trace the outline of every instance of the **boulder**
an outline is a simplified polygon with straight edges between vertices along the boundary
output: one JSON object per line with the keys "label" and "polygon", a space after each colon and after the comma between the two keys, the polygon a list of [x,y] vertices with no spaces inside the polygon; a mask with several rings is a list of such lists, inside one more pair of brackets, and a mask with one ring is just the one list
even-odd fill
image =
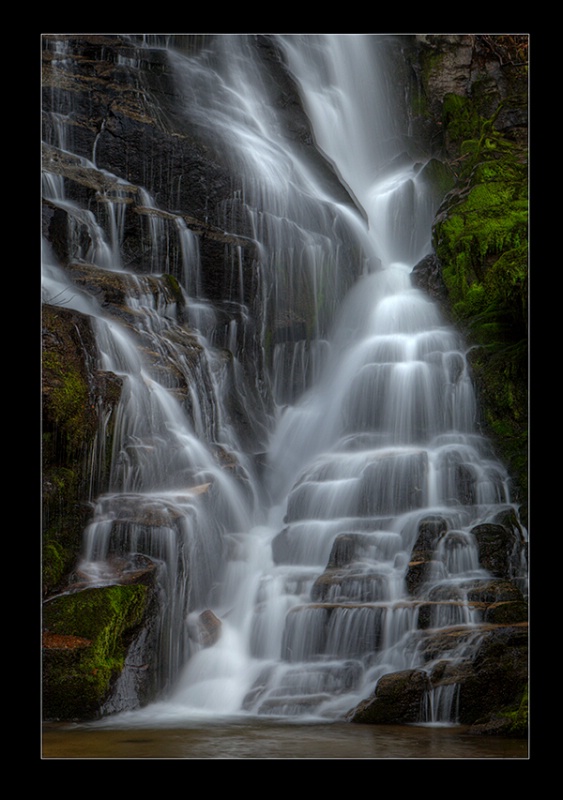
{"label": "boulder", "polygon": [[143,641],[143,650],[136,650],[137,704],[149,693],[152,670],[148,668],[154,654],[153,643],[146,634],[153,629],[156,593],[152,581],[144,575],[136,583],[91,587],[61,595],[45,602],[43,607],[42,692],[43,719],[48,720],[85,720],[98,718],[105,703],[110,700],[113,689],[125,666],[128,653],[140,636]]}
{"label": "boulder", "polygon": [[429,677],[425,671],[417,669],[411,669],[384,675],[378,682],[375,688],[374,695],[361,703],[349,714],[349,721],[357,723],[374,724],[406,724],[420,721],[421,715],[421,708],[426,694],[430,688]]}
{"label": "boulder", "polygon": [[220,636],[221,632],[221,621],[212,610],[207,609],[199,614],[195,628],[193,630],[196,640],[204,647],[208,647],[216,643]]}
{"label": "boulder", "polygon": [[514,531],[507,529],[504,525],[486,523],[474,527],[471,531],[477,541],[480,564],[495,577],[505,579],[512,578],[518,570],[520,559],[520,542]]}

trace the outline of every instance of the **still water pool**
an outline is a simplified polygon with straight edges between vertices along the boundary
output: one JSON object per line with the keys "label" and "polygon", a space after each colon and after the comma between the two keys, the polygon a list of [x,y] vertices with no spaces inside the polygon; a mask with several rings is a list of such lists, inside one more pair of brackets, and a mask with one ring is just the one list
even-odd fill
{"label": "still water pool", "polygon": [[48,724],[42,731],[42,759],[143,759],[330,759],[528,759],[528,742],[524,740],[472,735],[463,727],[386,726],[364,726],[339,723],[331,724],[302,724],[246,721],[166,728],[110,728],[91,725]]}

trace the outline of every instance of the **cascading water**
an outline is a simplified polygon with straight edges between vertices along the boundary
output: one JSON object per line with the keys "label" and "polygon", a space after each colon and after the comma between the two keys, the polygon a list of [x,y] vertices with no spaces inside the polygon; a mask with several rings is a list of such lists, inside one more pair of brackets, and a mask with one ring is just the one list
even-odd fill
{"label": "cascading water", "polygon": [[[387,73],[386,36],[277,36],[277,42],[297,83],[319,148],[355,200],[355,205],[332,196],[318,168],[288,136],[249,36],[220,36],[197,55],[170,50],[187,121],[227,154],[234,174],[243,176],[243,189],[224,210],[223,225],[256,241],[260,255],[258,291],[251,304],[260,309],[259,341],[265,368],[260,378],[274,400],[271,430],[252,452],[265,451],[267,464],[262,478],[222,413],[225,391],[217,346],[232,350],[236,370],[242,333],[233,329],[251,314],[242,270],[233,263],[232,299],[243,310],[220,342],[211,307],[201,295],[197,250],[179,214],[175,224],[181,236],[188,314],[197,335],[199,373],[187,358],[165,296],[157,302],[148,278],[131,277],[127,306],[135,312],[135,336],[90,303],[86,310],[96,318],[102,366],[124,380],[109,492],[99,497],[86,534],[82,573],[92,582],[112,581],[111,555],[141,552],[161,563],[165,611],[161,623],[161,700],[139,712],[146,720],[235,713],[339,719],[370,692],[383,674],[426,664],[420,622],[421,607],[432,616],[425,628],[467,627],[463,646],[439,657],[454,662],[471,643],[480,614],[467,599],[467,587],[488,576],[479,563],[472,528],[510,506],[508,476],[476,429],[476,405],[461,338],[442,318],[436,306],[411,283],[410,270],[428,251],[434,205],[422,164],[409,156],[404,114]],[[422,525],[443,524],[422,596],[408,592],[409,567]],[[139,339],[178,365],[187,386],[202,385],[186,408],[140,354]],[[116,222],[100,237],[97,222],[73,207],[70,217],[91,226],[98,249],[81,256],[103,268],[124,269],[114,252],[121,236]],[[301,314],[306,322],[304,336],[281,338],[264,354],[272,321]],[[200,614],[210,608],[222,625],[219,639],[207,648],[191,636]],[[455,687],[427,697],[427,718],[448,720],[455,716]],[[55,264],[45,259],[46,295],[58,299],[67,289]],[[215,458],[218,449],[235,454],[240,473],[232,476]],[[45,193],[53,203],[67,203],[47,174]]]}

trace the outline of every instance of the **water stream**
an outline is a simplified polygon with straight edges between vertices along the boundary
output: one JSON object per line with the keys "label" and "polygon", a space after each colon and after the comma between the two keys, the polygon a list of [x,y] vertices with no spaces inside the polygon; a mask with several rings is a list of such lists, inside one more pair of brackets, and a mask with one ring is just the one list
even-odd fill
{"label": "water stream", "polygon": [[[386,36],[277,36],[299,90],[319,148],[355,201],[334,198],[316,163],[287,131],[250,37],[226,35],[197,53],[169,50],[186,120],[227,156],[244,187],[222,211],[225,231],[236,229],[256,242],[261,259],[251,301],[240,264],[233,260],[230,302],[239,309],[226,330],[216,324],[216,310],[202,293],[197,242],[179,213],[173,223],[179,237],[190,333],[178,323],[170,296],[155,293],[151,278],[165,270],[159,216],[151,215],[152,262],[145,277],[127,273],[119,256],[123,208],[118,196],[134,189],[116,177],[104,223],[67,201],[53,176],[46,174],[45,196],[68,209],[78,228],[88,225],[92,246],[79,256],[98,267],[125,273],[134,324],[127,328],[103,313],[92,298],[79,295],[46,249],[44,260],[45,301],[76,306],[96,319],[101,368],[119,374],[123,383],[109,489],[95,498],[95,511],[84,535],[82,574],[95,586],[113,580],[112,554],[142,552],[160,564],[163,611],[160,627],[159,696],[149,707],[128,709],[103,724],[175,724],[180,720],[251,716],[337,720],[371,691],[382,674],[421,665],[419,608],[406,586],[406,573],[422,519],[439,518],[448,524],[423,599],[447,586],[456,603],[435,604],[432,627],[475,626],[480,614],[465,600],[465,586],[488,575],[479,563],[471,528],[511,505],[508,475],[477,428],[477,408],[462,337],[444,321],[437,306],[411,284],[410,270],[430,249],[430,226],[437,203],[425,179],[424,164],[408,154],[408,122],[400,92],[391,79]],[[248,448],[225,410],[226,397],[234,393],[244,405],[248,396],[264,398],[264,414],[255,421],[255,442]],[[269,327],[282,316],[301,313],[305,306],[311,323],[304,337],[280,338],[268,352]],[[420,721],[455,721],[455,687],[450,696],[430,696]],[[211,610],[222,626],[219,639],[206,647],[194,635],[201,613]],[[158,353],[161,362],[173,363],[189,398],[170,385],[144,352]],[[252,388],[242,362],[249,335],[260,354]],[[49,144],[68,153],[64,136]],[[151,210],[149,187],[139,204]],[[84,163],[95,169],[95,152]],[[237,468],[224,469],[226,455]],[[127,695],[126,678],[117,691]],[[234,357],[226,366],[224,348]],[[119,697],[107,709],[120,708]]]}

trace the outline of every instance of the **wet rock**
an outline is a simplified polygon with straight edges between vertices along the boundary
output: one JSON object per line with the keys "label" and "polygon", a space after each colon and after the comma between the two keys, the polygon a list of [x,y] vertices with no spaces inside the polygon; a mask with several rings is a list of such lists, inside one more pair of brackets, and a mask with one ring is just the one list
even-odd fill
{"label": "wet rock", "polygon": [[523,601],[518,601],[514,602],[503,602],[490,605],[486,610],[483,616],[485,622],[497,624],[515,624],[529,621],[529,615],[528,604]]}
{"label": "wet rock", "polygon": [[374,571],[355,569],[351,567],[347,569],[328,569],[316,580],[311,590],[311,599],[315,602],[341,602],[348,600],[358,603],[367,602],[372,602],[385,599],[386,595],[386,577]]}
{"label": "wet rock", "polygon": [[357,706],[349,715],[349,721],[357,723],[372,724],[403,724],[416,722],[420,720],[421,709],[426,692],[431,688],[427,673],[422,670],[414,669],[391,673],[382,677],[377,683],[373,697],[367,699]]}
{"label": "wet rock", "polygon": [[338,535],[335,540],[332,547],[328,562],[328,568],[336,568],[348,565],[354,561],[366,557],[373,557],[374,553],[374,537],[369,534],[351,532],[347,532]]}
{"label": "wet rock", "polygon": [[[114,555],[109,557],[103,566],[103,570],[99,574],[99,582],[117,585],[145,584],[150,586],[154,585],[156,565],[155,561],[146,555],[139,553],[130,553],[125,555]],[[71,581],[68,586],[68,590],[72,592],[82,589],[89,588],[89,580],[91,576],[79,565],[71,576]]]}
{"label": "wet rock", "polygon": [[221,632],[221,621],[212,610],[207,609],[200,613],[195,624],[191,626],[190,633],[195,640],[204,647],[208,647],[216,643],[220,636]]}
{"label": "wet rock", "polygon": [[82,532],[91,513],[88,500],[107,479],[108,461],[101,459],[98,474],[91,474],[89,455],[94,449],[102,418],[106,420],[104,435],[111,442],[115,412],[121,391],[121,379],[114,375],[97,369],[98,357],[91,318],[79,312],[60,307],[44,306],[42,312],[42,428],[43,592],[48,596],[61,584],[76,562],[82,542]]}
{"label": "wet rock", "polygon": [[483,524],[475,527],[471,531],[477,541],[480,564],[494,576],[500,578],[509,578],[513,577],[519,564],[520,556],[520,542],[514,531],[508,529],[504,526],[499,524]]}
{"label": "wet rock", "polygon": [[476,723],[492,718],[500,712],[506,712],[518,708],[527,689],[528,679],[528,625],[497,626],[490,628],[485,634],[475,656],[472,660],[472,669],[460,686],[459,701],[459,718],[461,723]]}
{"label": "wet rock", "polygon": [[420,594],[427,580],[430,576],[439,572],[441,568],[440,562],[434,561],[434,552],[439,541],[447,532],[448,524],[444,518],[437,516],[431,516],[421,520],[419,524],[418,533],[405,576],[406,585],[410,595],[415,596]]}
{"label": "wet rock", "polygon": [[300,540],[299,534],[290,525],[278,533],[274,538],[272,542],[272,551],[274,563],[279,564],[295,564],[300,563],[300,552],[299,548]]}
{"label": "wet rock", "polygon": [[466,593],[469,601],[472,602],[486,604],[495,604],[505,602],[524,602],[524,597],[522,591],[515,583],[507,580],[481,580],[464,584],[463,589]]}
{"label": "wet rock", "polygon": [[453,601],[430,602],[421,604],[418,610],[418,628],[422,630],[434,627],[439,627],[443,625],[450,625],[461,624],[466,616],[467,612],[467,606],[461,601]]}
{"label": "wet rock", "polygon": [[505,580],[481,580],[465,581],[461,584],[453,583],[439,584],[431,588],[428,594],[428,601],[419,606],[418,627],[424,629],[431,627],[436,616],[438,606],[442,611],[442,620],[447,612],[447,607],[451,607],[451,619],[455,620],[455,608],[460,609],[460,621],[464,607],[469,612],[476,611],[481,622],[505,625],[528,622],[528,604],[521,590],[515,583]]}
{"label": "wet rock", "polygon": [[[363,701],[349,713],[348,719],[352,722],[368,724],[400,724],[424,720],[425,705],[430,693],[448,687],[456,696],[459,723],[473,726],[476,733],[497,733],[510,731],[512,735],[526,735],[524,719],[527,693],[528,649],[528,625],[483,626],[472,631],[462,628],[422,634],[419,651],[428,664],[426,669],[400,671],[383,676],[376,685],[373,696]],[[516,731],[514,720],[517,715],[520,725]],[[464,649],[471,640],[472,647]],[[453,658],[454,651],[461,655]]]}
{"label": "wet rock", "polygon": [[[408,592],[411,597],[415,597],[421,594],[426,583],[435,568],[431,560],[410,560],[408,566],[405,576],[405,582]],[[438,562],[434,562],[436,567],[440,566]]]}
{"label": "wet rock", "polygon": [[435,254],[429,254],[416,264],[411,273],[411,279],[414,286],[424,291],[431,297],[444,306],[447,299],[447,290],[442,275],[442,267]]}
{"label": "wet rock", "polygon": [[443,517],[435,516],[422,519],[419,524],[418,531],[418,535],[413,549],[412,556],[413,560],[423,559],[428,560],[432,555],[440,538],[444,536],[448,528],[447,522]]}

